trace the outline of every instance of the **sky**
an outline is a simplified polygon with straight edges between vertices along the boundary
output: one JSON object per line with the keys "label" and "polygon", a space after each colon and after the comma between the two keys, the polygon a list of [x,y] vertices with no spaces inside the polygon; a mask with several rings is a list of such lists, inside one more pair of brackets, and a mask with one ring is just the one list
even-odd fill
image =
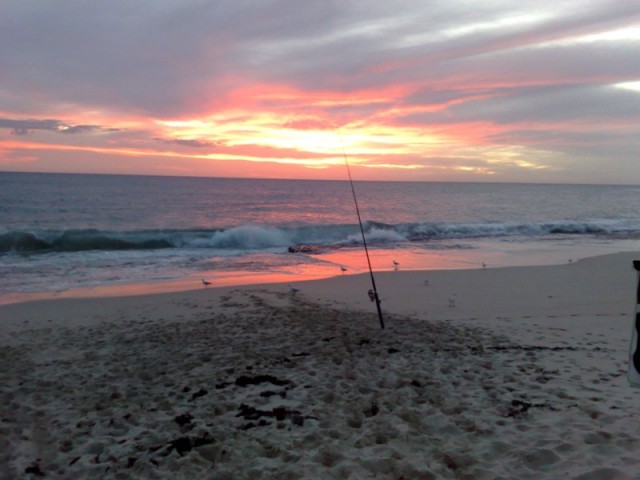
{"label": "sky", "polygon": [[440,0],[93,0],[2,0],[0,20],[0,171],[96,173],[324,179],[346,179],[345,157],[356,180],[639,184],[640,176],[640,1],[636,0]]}

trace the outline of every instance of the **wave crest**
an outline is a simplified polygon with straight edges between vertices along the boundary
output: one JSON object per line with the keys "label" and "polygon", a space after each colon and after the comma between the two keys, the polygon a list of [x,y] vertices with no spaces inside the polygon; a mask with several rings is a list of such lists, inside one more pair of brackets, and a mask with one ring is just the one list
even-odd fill
{"label": "wave crest", "polygon": [[[149,230],[117,232],[94,230],[43,231],[11,231],[0,234],[0,253],[75,252],[95,250],[141,250],[175,248],[182,249],[249,250],[313,246],[313,251],[351,246],[362,242],[358,225],[336,225],[311,225],[288,227],[246,225],[225,229],[163,230]],[[530,238],[559,235],[596,235],[615,238],[640,238],[640,225],[637,221],[613,220],[595,220],[591,221],[565,221],[530,223],[512,223],[486,222],[464,223],[428,222],[389,224],[368,221],[364,225],[367,242],[374,244],[383,244],[411,242],[422,242],[479,238],[516,237]]]}

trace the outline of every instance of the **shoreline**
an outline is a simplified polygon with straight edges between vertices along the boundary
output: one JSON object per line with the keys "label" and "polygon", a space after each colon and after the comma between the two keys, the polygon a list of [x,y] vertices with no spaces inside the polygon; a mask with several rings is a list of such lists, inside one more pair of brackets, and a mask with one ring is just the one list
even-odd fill
{"label": "shoreline", "polygon": [[[35,301],[62,299],[103,297],[111,298],[195,291],[201,289],[203,278],[210,282],[208,289],[296,283],[326,280],[342,277],[369,275],[364,255],[327,253],[316,256],[316,260],[333,265],[332,269],[326,266],[294,270],[280,269],[276,273],[251,271],[229,271],[222,274],[215,271],[207,271],[181,279],[177,279],[107,284],[48,291],[28,292],[8,291],[0,293],[0,306]],[[375,249],[370,252],[375,275],[385,275],[389,273],[460,271],[482,269],[485,262],[490,269],[556,266],[600,256],[630,253],[628,247],[611,252],[608,246],[585,245],[578,247],[565,245],[550,251],[546,249],[526,253],[525,244],[498,249],[492,241],[470,250],[457,252],[454,256],[451,252],[431,251],[411,251]],[[398,258],[401,267],[396,271],[391,265]],[[338,266],[347,266],[347,273],[337,273]]]}
{"label": "shoreline", "polygon": [[[384,271],[375,273],[383,315],[400,315],[422,320],[461,320],[480,321],[494,327],[495,321],[521,313],[524,318],[547,316],[553,318],[564,316],[606,315],[613,306],[625,306],[620,315],[633,308],[635,277],[632,261],[640,258],[639,251],[589,257],[570,264],[558,265],[541,265],[473,269]],[[207,311],[194,307],[202,315],[225,303],[224,299],[235,294],[247,295],[251,292],[268,292],[286,299],[285,304],[296,298],[290,294],[290,283],[282,282],[201,287],[197,289],[149,290],[149,284],[140,285],[140,289],[131,293],[130,286],[126,286],[128,294],[124,295],[117,289],[106,294],[95,295],[96,289],[86,289],[83,296],[74,291],[67,296],[47,297],[0,305],[0,335],[7,331],[20,330],[26,326],[30,328],[84,326],[117,319],[135,320],[126,310],[155,312],[153,319],[164,318],[163,311],[174,312],[176,305],[208,304]],[[368,297],[371,281],[368,272],[292,282],[300,292],[297,296],[317,304],[364,313],[376,313],[375,305]],[[455,308],[449,306],[452,293],[455,297]]]}
{"label": "shoreline", "polygon": [[[633,297],[632,261],[640,257],[639,252],[622,252],[585,258],[570,264],[515,266],[491,268],[432,270],[404,270],[375,272],[383,312],[427,319],[491,317],[518,308],[533,312],[555,311],[559,313],[585,308],[576,304],[579,295],[604,299],[604,304],[631,302]],[[73,316],[74,309],[89,313],[95,308],[113,310],[118,305],[129,307],[159,303],[199,301],[217,302],[231,292],[242,291],[273,291],[282,294],[288,293],[290,283],[284,279],[276,282],[254,283],[188,288],[193,282],[179,282],[180,288],[166,290],[164,282],[154,289],[154,284],[140,284],[75,290],[52,296],[46,294],[23,301],[0,304],[0,316],[4,319],[27,312],[39,312],[43,307],[56,322]],[[323,304],[327,302],[351,309],[375,312],[375,305],[369,301],[367,291],[372,287],[368,272],[292,282],[308,300]],[[594,282],[589,277],[590,264],[596,264],[599,270],[609,260],[615,263],[619,276],[607,272],[606,279],[608,283]],[[509,301],[491,302],[490,297],[501,288],[511,293]],[[450,294],[456,295],[456,309],[448,308]],[[571,295],[556,295],[556,291],[570,286]],[[522,278],[535,277],[536,283],[522,284]],[[0,332],[10,322],[3,320],[0,324]],[[35,313],[27,313],[31,317],[37,317]],[[546,288],[546,293],[536,293]]]}
{"label": "shoreline", "polygon": [[[640,258],[636,252],[593,257],[565,265],[434,271],[394,271],[375,274],[387,328],[380,330],[373,305],[366,296],[370,285],[367,274],[296,283],[300,291],[292,295],[286,284],[265,284],[136,296],[46,300],[0,306],[0,363],[0,470],[12,478],[40,472],[50,478],[195,478],[246,479],[343,478],[494,479],[498,478],[591,480],[597,478],[634,479],[640,466],[640,435],[637,431],[639,392],[626,384],[626,366],[637,277],[630,261]],[[449,294],[457,293],[455,305],[449,306]]]}

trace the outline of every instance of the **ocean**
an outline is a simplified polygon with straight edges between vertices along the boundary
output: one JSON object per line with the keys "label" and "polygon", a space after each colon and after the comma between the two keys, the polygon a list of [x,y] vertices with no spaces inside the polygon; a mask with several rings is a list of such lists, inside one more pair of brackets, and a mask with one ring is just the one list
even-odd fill
{"label": "ocean", "polygon": [[[365,272],[367,267],[351,189],[347,181],[282,180],[64,174],[0,173],[0,303],[62,295],[123,294],[151,290],[160,291],[203,287],[203,278],[217,286],[271,282],[298,282],[302,280]],[[373,267],[376,271],[399,269],[497,268],[507,266],[570,263],[586,256],[623,251],[640,251],[640,186],[563,185],[473,183],[354,182]]]}

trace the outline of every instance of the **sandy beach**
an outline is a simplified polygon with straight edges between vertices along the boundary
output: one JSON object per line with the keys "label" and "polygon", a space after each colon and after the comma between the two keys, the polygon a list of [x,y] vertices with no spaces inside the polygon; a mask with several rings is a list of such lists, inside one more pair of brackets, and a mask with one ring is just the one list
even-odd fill
{"label": "sandy beach", "polygon": [[0,478],[123,479],[347,479],[540,479],[611,480],[640,478],[640,392],[627,385],[626,373],[636,279],[631,263],[640,253],[623,253],[585,259],[565,265],[441,271],[391,271],[376,276],[387,329],[380,330],[374,306],[368,299],[369,275],[348,275],[294,285],[300,290],[293,295],[286,284],[201,289],[187,292],[112,298],[57,299],[0,306]]}

